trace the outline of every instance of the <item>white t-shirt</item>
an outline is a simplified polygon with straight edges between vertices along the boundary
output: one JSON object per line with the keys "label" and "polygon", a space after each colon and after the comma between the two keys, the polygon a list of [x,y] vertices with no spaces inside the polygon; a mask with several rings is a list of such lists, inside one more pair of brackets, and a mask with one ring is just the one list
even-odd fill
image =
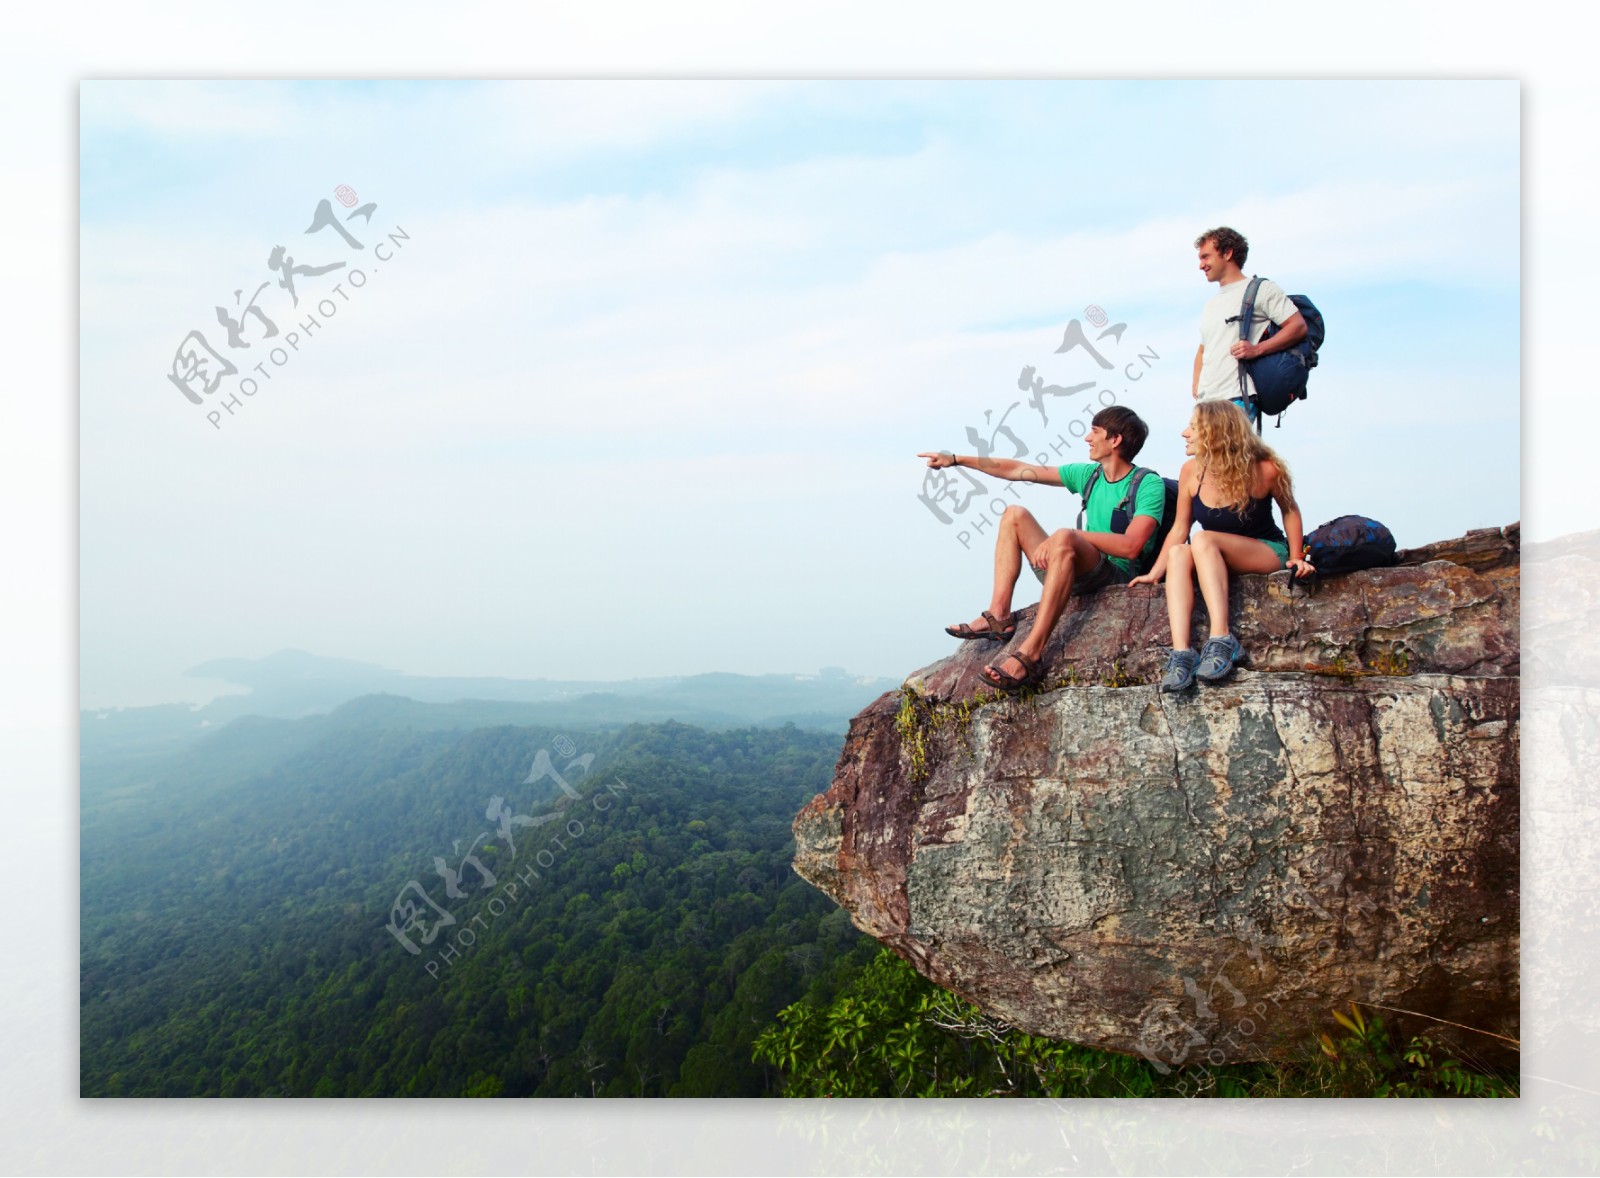
{"label": "white t-shirt", "polygon": [[[1238,373],[1238,361],[1231,353],[1231,346],[1240,339],[1238,320],[1249,279],[1245,278],[1220,288],[1217,294],[1206,303],[1202,318],[1202,339],[1203,353],[1197,400],[1232,399],[1241,396]],[[1260,343],[1270,323],[1281,324],[1299,311],[1279,286],[1270,280],[1263,280],[1258,290],[1254,307],[1250,337],[1252,343]]]}

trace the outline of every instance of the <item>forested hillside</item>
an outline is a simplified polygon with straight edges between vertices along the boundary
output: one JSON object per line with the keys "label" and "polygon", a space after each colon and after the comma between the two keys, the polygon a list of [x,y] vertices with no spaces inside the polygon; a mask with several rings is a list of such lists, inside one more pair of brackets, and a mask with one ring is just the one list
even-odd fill
{"label": "forested hillside", "polygon": [[791,816],[830,779],[841,738],[792,728],[711,733],[673,723],[600,734],[519,727],[466,730],[399,725],[369,705],[300,721],[239,721],[137,782],[107,791],[84,790],[82,854],[82,1090],[85,1095],[763,1095],[777,1090],[777,1072],[752,1063],[751,1041],[785,1006],[804,997],[825,1003],[876,951],[831,903],[791,873]]}

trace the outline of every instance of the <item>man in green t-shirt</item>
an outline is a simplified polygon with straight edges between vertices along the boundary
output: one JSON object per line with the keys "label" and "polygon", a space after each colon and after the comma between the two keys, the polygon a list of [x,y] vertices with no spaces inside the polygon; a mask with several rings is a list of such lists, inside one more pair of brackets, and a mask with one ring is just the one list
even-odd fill
{"label": "man in green t-shirt", "polygon": [[1030,464],[1015,460],[954,455],[947,451],[919,454],[935,469],[959,465],[1008,480],[1062,486],[1079,495],[1098,467],[1080,529],[1066,527],[1048,535],[1029,510],[1014,504],[1003,513],[997,531],[993,597],[989,609],[972,622],[946,628],[948,633],[961,638],[1009,639],[1017,630],[1010,604],[1025,556],[1044,587],[1034,624],[1025,637],[982,672],[987,680],[1001,689],[1016,689],[1039,679],[1044,648],[1069,596],[1129,581],[1153,555],[1155,535],[1164,513],[1165,491],[1163,480],[1150,474],[1142,479],[1128,518],[1117,518],[1135,468],[1132,464],[1148,435],[1148,428],[1136,412],[1116,404],[1097,413],[1085,437],[1091,461],[1054,467]]}

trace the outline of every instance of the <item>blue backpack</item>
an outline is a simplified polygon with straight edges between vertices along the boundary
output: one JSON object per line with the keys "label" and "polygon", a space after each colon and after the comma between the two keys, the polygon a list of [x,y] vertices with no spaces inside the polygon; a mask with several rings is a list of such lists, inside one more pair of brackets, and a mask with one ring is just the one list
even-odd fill
{"label": "blue backpack", "polygon": [[1378,521],[1356,515],[1347,515],[1335,519],[1316,528],[1305,537],[1305,553],[1319,575],[1334,574],[1395,565],[1397,557],[1396,541],[1389,529]]}
{"label": "blue backpack", "polygon": [[[1246,388],[1245,375],[1246,369],[1255,388],[1255,399],[1258,411],[1257,426],[1260,431],[1260,417],[1268,415],[1279,416],[1297,399],[1306,399],[1309,371],[1318,364],[1318,354],[1325,337],[1325,325],[1322,315],[1311,301],[1303,295],[1289,295],[1290,299],[1305,320],[1308,334],[1293,346],[1240,364],[1241,394]],[[1246,288],[1239,316],[1241,339],[1249,341],[1254,311],[1254,304],[1262,278],[1254,275]],[[1273,338],[1281,325],[1269,324],[1262,340]]]}
{"label": "blue backpack", "polygon": [[[1174,521],[1179,484],[1174,479],[1162,479],[1164,490],[1163,517],[1155,530],[1149,558],[1136,558],[1133,563],[1140,576],[1148,572],[1158,555]],[[1128,488],[1120,504],[1113,510],[1109,529],[1116,534],[1124,534],[1133,519],[1139,486],[1146,476],[1161,477],[1149,468],[1134,466]],[[1098,464],[1086,479],[1081,495],[1081,505],[1077,523],[1078,530],[1083,530],[1091,492],[1103,473]]]}

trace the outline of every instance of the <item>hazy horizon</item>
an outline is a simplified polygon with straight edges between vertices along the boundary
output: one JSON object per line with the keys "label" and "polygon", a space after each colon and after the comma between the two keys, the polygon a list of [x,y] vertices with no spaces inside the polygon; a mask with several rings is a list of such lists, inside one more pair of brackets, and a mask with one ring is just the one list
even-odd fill
{"label": "hazy horizon", "polygon": [[[735,674],[751,677],[765,675],[809,679],[819,678],[831,671],[839,671],[851,682],[863,683],[881,680],[900,681],[904,676],[871,675],[832,665],[806,670],[785,669],[761,672],[698,671],[684,675],[632,676],[626,678],[575,680],[560,676],[534,674],[497,676],[449,673],[422,675],[406,669],[377,661],[347,660],[298,647],[286,647],[260,656],[218,655],[190,665],[197,668],[213,662],[237,658],[260,662],[284,654],[307,654],[315,658],[348,661],[383,672],[421,681],[503,679],[509,682],[556,682],[602,686],[623,683],[689,679],[702,675]],[[251,695],[253,688],[237,681],[213,676],[194,675],[182,669],[171,672],[168,684],[152,675],[147,681],[147,693],[141,698],[126,699],[92,698],[85,692],[80,695],[79,711],[90,712],[179,704],[197,709],[221,697]]]}

